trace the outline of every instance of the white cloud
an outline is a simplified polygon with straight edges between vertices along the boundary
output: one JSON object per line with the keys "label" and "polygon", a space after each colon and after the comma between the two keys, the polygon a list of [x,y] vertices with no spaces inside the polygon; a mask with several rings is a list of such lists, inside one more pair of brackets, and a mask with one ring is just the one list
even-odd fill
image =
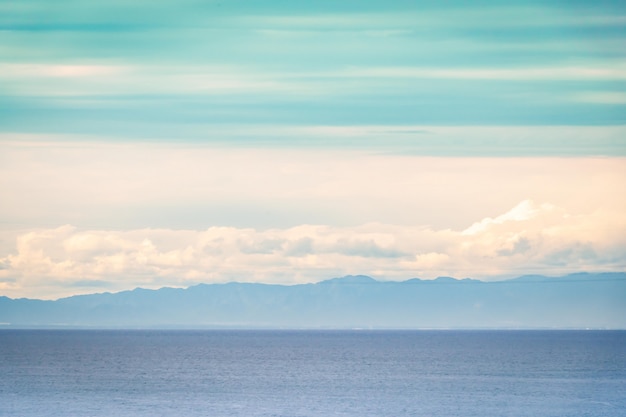
{"label": "white cloud", "polygon": [[[505,68],[458,68],[454,69],[444,68],[409,67],[385,67],[355,68],[346,70],[344,74],[348,77],[415,78],[438,79],[472,79],[495,80],[626,80],[626,66],[621,63],[617,65],[601,67],[575,67],[571,66],[549,67],[522,67],[509,69]],[[336,75],[341,77],[341,72]]]}
{"label": "white cloud", "polygon": [[[372,274],[382,279],[432,278],[443,275],[485,278],[530,273],[557,274],[576,271],[623,270],[626,265],[626,218],[618,212],[596,212],[574,215],[552,205],[523,201],[508,212],[493,219],[485,219],[462,231],[372,223],[354,227],[335,227],[320,225],[303,225],[291,228],[259,230],[251,228],[216,227],[196,231],[188,230],[146,229],[124,231],[82,230],[70,226],[32,231],[18,235],[15,246],[1,258],[0,282],[4,282],[3,293],[15,296],[53,297],[82,291],[117,290],[135,287],[185,286],[199,282],[245,281],[288,284],[315,281],[345,274]],[[85,281],[93,281],[93,287],[85,287]]]}
{"label": "white cloud", "polygon": [[522,221],[529,220],[537,216],[543,211],[548,211],[553,209],[553,206],[549,204],[544,204],[540,207],[538,207],[530,200],[524,200],[508,212],[499,216],[494,219],[490,218],[486,218],[474,224],[461,233],[465,235],[473,235],[485,231],[491,227],[489,226],[501,224],[512,221]]}
{"label": "white cloud", "polygon": [[14,63],[0,63],[0,81],[7,81],[7,87],[13,94],[43,96],[57,96],[62,97],[99,95],[104,97],[113,95],[144,94],[187,94],[191,95],[244,94],[267,92],[299,91],[305,88],[301,85],[286,81],[277,74],[255,73],[244,67],[207,65],[187,66],[159,65],[123,65],[109,64],[91,65],[79,64],[73,65]]}
{"label": "white cloud", "polygon": [[32,77],[57,78],[64,78],[97,77],[119,75],[130,72],[131,68],[127,66],[115,65],[93,65],[77,64],[73,65],[53,64],[19,63],[2,63],[0,66],[0,71],[3,77],[12,78],[28,78]]}
{"label": "white cloud", "polygon": [[[0,81],[11,94],[31,96],[68,97],[84,97],[102,105],[94,96],[159,95],[163,94],[196,96],[227,95],[249,96],[261,94],[282,95],[291,97],[371,93],[373,91],[386,91],[393,85],[405,89],[409,80],[451,79],[468,80],[548,80],[552,81],[571,80],[605,81],[626,79],[626,63],[620,61],[602,66],[537,66],[508,68],[490,67],[463,67],[453,68],[421,66],[359,67],[332,67],[325,70],[310,71],[296,70],[278,72],[256,67],[229,65],[122,65],[105,63],[96,65],[85,64],[63,65],[51,63],[36,64],[28,63],[0,63]],[[584,93],[574,97],[577,101],[623,103],[623,93]],[[381,79],[383,83],[374,83],[374,79]]]}
{"label": "white cloud", "polygon": [[615,105],[622,104],[626,104],[626,92],[614,91],[592,91],[588,92],[580,93],[573,95],[573,99],[576,101],[591,103],[606,104]]}
{"label": "white cloud", "polygon": [[529,28],[563,26],[577,27],[592,26],[622,26],[626,21],[626,16],[598,13],[597,9],[582,13],[575,9],[555,9],[551,7],[514,6],[506,5],[506,7],[499,6],[489,7],[447,7],[440,9],[421,8],[419,11],[407,10],[400,12],[393,12],[381,10],[371,13],[311,13],[306,15],[294,14],[242,16],[231,19],[246,28],[271,28],[277,30],[306,31],[353,31],[377,29],[403,29],[417,32],[426,29],[433,31],[452,28],[459,29],[482,29],[486,27],[496,29]]}

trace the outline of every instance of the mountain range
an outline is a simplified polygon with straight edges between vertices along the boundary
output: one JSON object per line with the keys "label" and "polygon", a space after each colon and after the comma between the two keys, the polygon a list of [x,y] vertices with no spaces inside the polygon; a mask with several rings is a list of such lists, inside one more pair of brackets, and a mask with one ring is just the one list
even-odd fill
{"label": "mountain range", "polygon": [[486,282],[478,280],[443,277],[433,280],[412,279],[400,282],[378,281],[368,276],[347,276],[312,284],[276,285],[251,283],[201,284],[186,288],[137,289],[129,291],[74,296],[57,300],[15,299],[0,297],[0,328],[92,327],[97,328],[404,328],[593,328],[626,329],[626,273],[579,273],[556,277],[529,275],[505,281]]}

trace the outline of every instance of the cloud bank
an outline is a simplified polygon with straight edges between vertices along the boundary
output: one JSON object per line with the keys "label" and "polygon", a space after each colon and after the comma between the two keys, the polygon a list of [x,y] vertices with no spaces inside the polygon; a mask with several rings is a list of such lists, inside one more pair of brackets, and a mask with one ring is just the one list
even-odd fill
{"label": "cloud bank", "polygon": [[559,274],[578,271],[623,270],[626,265],[626,221],[621,213],[598,211],[584,215],[571,215],[559,207],[525,200],[499,217],[482,219],[463,230],[455,230],[373,223],[352,227],[336,227],[324,225],[302,225],[290,228],[261,230],[252,228],[214,227],[202,230],[143,229],[122,231],[100,230],[82,230],[70,225],[18,234],[14,249],[0,260],[0,287],[6,295],[52,298],[82,292],[129,289],[136,287],[186,286],[201,282],[223,282],[232,281],[292,284],[317,281],[346,274],[368,273],[380,279],[401,280],[413,277],[432,278],[439,276],[473,277],[492,279],[527,273]]}

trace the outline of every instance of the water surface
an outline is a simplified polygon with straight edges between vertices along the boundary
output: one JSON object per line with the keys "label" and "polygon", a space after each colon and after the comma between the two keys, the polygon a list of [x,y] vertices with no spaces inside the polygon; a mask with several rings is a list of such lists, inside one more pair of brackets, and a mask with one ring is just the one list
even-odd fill
{"label": "water surface", "polygon": [[0,338],[0,415],[31,416],[442,416],[624,416],[626,412],[626,331],[292,331],[20,330],[1,330]]}

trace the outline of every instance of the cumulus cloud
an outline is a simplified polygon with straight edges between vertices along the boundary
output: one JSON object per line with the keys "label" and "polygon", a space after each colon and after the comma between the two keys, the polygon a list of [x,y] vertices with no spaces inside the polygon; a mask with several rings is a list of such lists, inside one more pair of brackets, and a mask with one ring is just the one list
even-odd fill
{"label": "cumulus cloud", "polygon": [[618,213],[598,211],[582,215],[571,215],[561,208],[548,204],[539,204],[526,200],[500,216],[481,220],[461,231],[372,223],[354,227],[336,227],[320,225],[304,225],[282,229],[259,230],[251,228],[213,227],[203,230],[144,229],[124,231],[82,230],[68,225],[56,228],[32,231],[18,235],[13,250],[0,259],[0,283],[3,293],[15,296],[51,297],[98,290],[118,290],[136,287],[187,286],[195,283],[236,281],[292,284],[316,281],[345,274],[370,274],[382,279],[432,278],[443,275],[476,277],[485,279],[528,273],[558,274],[576,271],[622,270],[626,264],[626,220]]}

